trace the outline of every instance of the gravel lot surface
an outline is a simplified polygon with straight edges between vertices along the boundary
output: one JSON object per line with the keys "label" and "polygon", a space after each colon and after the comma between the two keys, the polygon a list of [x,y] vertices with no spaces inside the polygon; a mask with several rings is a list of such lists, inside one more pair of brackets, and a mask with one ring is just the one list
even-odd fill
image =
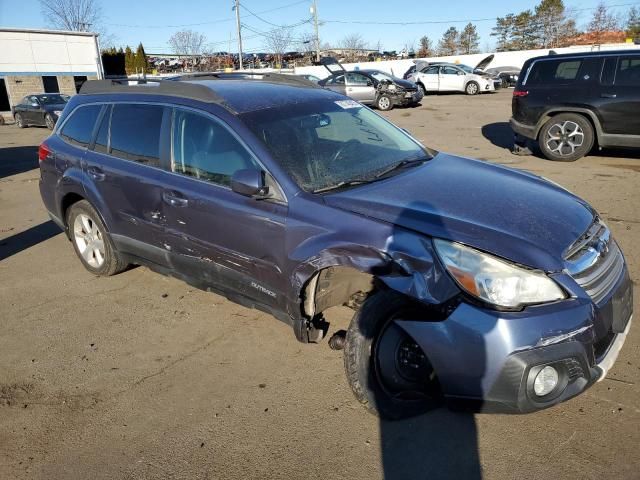
{"label": "gravel lot surface", "polygon": [[[70,244],[48,218],[38,192],[37,146],[49,133],[43,128],[0,127],[0,479],[172,478],[179,479],[213,478],[434,479],[623,479],[640,478],[640,326],[633,327],[610,377],[575,399],[546,411],[522,416],[454,413],[444,409],[405,422],[381,423],[355,402],[343,375],[342,353],[331,351],[326,344],[304,345],[296,341],[289,327],[271,317],[139,267],[110,278],[95,278],[83,269]],[[591,202],[607,221],[625,254],[636,286],[640,278],[640,154],[621,151],[601,152],[573,163],[555,163],[536,157],[511,156],[509,124],[511,90],[483,96],[444,95],[426,97],[419,108],[394,110],[385,115],[435,149],[529,170],[561,184]],[[346,327],[352,313],[343,307],[328,312],[333,329]],[[640,291],[636,290],[635,311],[640,311]],[[509,207],[512,199],[504,198],[504,209]]]}

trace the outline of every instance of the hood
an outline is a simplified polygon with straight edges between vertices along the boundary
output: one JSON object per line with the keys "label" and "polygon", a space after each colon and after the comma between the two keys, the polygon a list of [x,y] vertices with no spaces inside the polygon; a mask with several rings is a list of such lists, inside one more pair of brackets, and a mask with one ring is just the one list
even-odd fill
{"label": "hood", "polygon": [[564,268],[563,253],[594,221],[595,213],[589,205],[569,192],[537,176],[501,166],[440,153],[423,165],[409,169],[391,178],[334,194],[325,195],[325,201],[331,206],[390,223],[433,237],[457,241],[523,265],[547,271],[558,271]]}
{"label": "hood", "polygon": [[484,70],[491,62],[494,58],[494,54],[491,54],[478,63],[475,67],[475,69]]}
{"label": "hood", "polygon": [[412,81],[396,78],[394,76],[394,83],[404,89],[416,90],[416,86],[415,83],[411,82]]}

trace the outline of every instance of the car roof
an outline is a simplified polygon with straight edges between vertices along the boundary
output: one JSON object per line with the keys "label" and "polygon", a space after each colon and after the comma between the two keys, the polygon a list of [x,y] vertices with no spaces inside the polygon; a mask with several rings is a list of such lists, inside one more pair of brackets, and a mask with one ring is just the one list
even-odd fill
{"label": "car roof", "polygon": [[592,57],[605,56],[628,55],[640,55],[640,49],[620,49],[616,50],[610,50],[585,52],[565,53],[556,54],[556,53],[543,56],[534,57],[526,61],[531,62],[541,60],[550,60],[566,58],[575,58]]}
{"label": "car roof", "polygon": [[178,77],[168,80],[151,80],[131,81],[127,79],[88,81],[83,84],[80,95],[115,94],[163,95],[191,99],[220,105],[233,113],[238,114],[280,106],[322,99],[337,100],[345,97],[337,93],[319,87],[313,83],[295,76],[267,75],[258,76],[244,75],[224,76],[208,75]]}

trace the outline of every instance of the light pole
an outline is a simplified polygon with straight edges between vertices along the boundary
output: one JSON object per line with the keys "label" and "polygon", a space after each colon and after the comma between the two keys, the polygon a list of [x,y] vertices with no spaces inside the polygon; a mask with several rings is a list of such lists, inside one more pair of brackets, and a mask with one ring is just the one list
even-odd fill
{"label": "light pole", "polygon": [[238,44],[239,58],[239,69],[242,70],[243,68],[243,64],[242,41],[241,33],[240,10],[240,0],[235,0],[236,21],[237,27]]}
{"label": "light pole", "polygon": [[320,47],[319,32],[318,21],[317,4],[316,0],[314,0],[311,8],[314,19],[315,38],[316,50],[316,62],[320,62]]}

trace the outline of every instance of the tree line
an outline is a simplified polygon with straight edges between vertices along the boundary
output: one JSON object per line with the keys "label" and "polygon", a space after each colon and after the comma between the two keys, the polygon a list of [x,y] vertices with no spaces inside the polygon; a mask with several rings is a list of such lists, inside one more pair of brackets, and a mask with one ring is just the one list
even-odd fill
{"label": "tree line", "polygon": [[148,58],[146,54],[142,43],[140,43],[135,52],[127,45],[125,49],[112,47],[102,51],[102,60],[105,71],[112,75],[142,75],[151,72]]}

